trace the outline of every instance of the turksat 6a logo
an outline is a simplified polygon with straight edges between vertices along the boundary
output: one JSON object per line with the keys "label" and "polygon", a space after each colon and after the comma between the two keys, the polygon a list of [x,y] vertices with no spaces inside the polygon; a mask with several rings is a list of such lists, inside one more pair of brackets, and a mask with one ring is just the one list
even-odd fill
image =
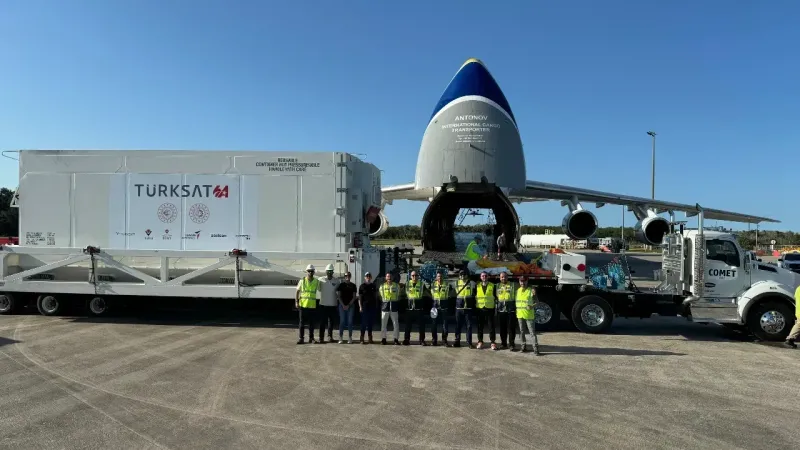
{"label": "turksat 6a logo", "polygon": [[203,185],[159,184],[133,184],[136,189],[137,197],[144,197],[187,198],[187,197],[196,198],[208,198],[212,197],[219,198],[229,198],[229,189],[228,185]]}

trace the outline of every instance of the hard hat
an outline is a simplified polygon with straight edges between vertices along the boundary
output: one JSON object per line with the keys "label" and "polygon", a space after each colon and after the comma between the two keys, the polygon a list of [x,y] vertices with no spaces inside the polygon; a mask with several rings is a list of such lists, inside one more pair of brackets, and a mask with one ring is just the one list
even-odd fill
{"label": "hard hat", "polygon": [[309,272],[315,271],[315,269],[314,265],[310,264],[306,267],[306,271]]}
{"label": "hard hat", "polygon": [[333,264],[328,264],[325,269],[327,271],[334,271],[334,267]]}

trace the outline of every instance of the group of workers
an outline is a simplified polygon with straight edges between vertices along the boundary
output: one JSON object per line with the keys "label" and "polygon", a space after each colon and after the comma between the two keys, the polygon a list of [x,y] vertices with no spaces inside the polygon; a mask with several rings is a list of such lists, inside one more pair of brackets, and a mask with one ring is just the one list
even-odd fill
{"label": "group of workers", "polygon": [[[334,278],[333,265],[326,266],[326,277],[315,278],[315,266],[309,265],[306,269],[306,276],[297,283],[296,307],[299,311],[299,345],[304,343],[305,327],[309,328],[309,343],[325,343],[325,330],[327,325],[328,342],[333,342],[333,328],[336,308],[339,314],[339,344],[345,343],[344,328],[348,330],[348,343],[353,343],[353,320],[355,308],[359,309],[361,326],[360,344],[373,344],[372,326],[379,309],[381,321],[381,345],[387,345],[388,321],[393,321],[393,345],[411,345],[412,324],[417,323],[420,345],[426,345],[426,322],[431,324],[431,345],[438,346],[440,324],[443,345],[447,347],[461,347],[461,332],[466,325],[466,341],[468,348],[484,348],[484,332],[488,325],[489,344],[492,350],[504,349],[539,352],[534,320],[537,299],[535,288],[529,286],[527,276],[522,276],[517,289],[505,273],[501,273],[499,283],[490,282],[486,272],[481,273],[479,283],[469,280],[465,271],[461,271],[457,282],[452,284],[444,280],[441,272],[437,273],[435,280],[429,284],[421,280],[417,272],[412,271],[403,287],[393,280],[390,272],[386,274],[384,283],[377,286],[369,272],[364,273],[364,282],[357,288],[351,280],[352,273],[346,272],[343,280]],[[449,344],[449,314],[452,306],[455,311],[455,340]],[[400,341],[399,312],[403,308],[405,312],[404,340]],[[314,340],[314,318],[320,318],[319,341]],[[473,320],[477,329],[477,345],[473,345]],[[521,346],[518,350],[515,343],[518,326]],[[532,345],[529,349],[527,336],[533,334]],[[498,324],[500,343],[496,342]],[[317,308],[317,293],[321,298]]]}

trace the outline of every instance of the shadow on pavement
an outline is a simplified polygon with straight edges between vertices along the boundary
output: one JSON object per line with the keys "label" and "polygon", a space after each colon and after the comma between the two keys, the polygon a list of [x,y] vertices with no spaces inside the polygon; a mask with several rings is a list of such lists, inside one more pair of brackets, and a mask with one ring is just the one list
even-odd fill
{"label": "shadow on pavement", "polygon": [[16,340],[3,337],[0,337],[0,347],[4,346],[9,345],[15,344],[21,342]]}
{"label": "shadow on pavement", "polygon": [[643,350],[616,348],[589,347],[571,346],[560,346],[540,345],[540,350],[543,355],[574,355],[578,354],[587,355],[626,356],[685,356],[685,353],[681,353],[666,351]]}

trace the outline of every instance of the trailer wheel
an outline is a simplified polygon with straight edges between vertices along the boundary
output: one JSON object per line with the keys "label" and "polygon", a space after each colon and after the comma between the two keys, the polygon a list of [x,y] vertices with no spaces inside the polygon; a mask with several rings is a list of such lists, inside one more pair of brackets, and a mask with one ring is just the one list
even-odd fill
{"label": "trailer wheel", "polygon": [[613,321],[613,311],[607,301],[601,297],[594,295],[588,295],[579,299],[573,306],[571,316],[575,325],[581,332],[597,334],[605,332],[609,330]]}
{"label": "trailer wheel", "polygon": [[55,296],[49,295],[40,295],[37,300],[37,308],[42,315],[48,316],[52,316],[56,315],[60,312],[62,308],[62,304]]}
{"label": "trailer wheel", "polygon": [[546,331],[552,329],[560,319],[560,310],[556,301],[548,296],[540,296],[535,307],[535,319],[537,331]]}
{"label": "trailer wheel", "polygon": [[10,294],[0,294],[0,314],[5,315],[11,314],[15,310],[16,306],[15,298]]}
{"label": "trailer wheel", "polygon": [[759,340],[766,341],[781,341],[785,340],[789,333],[792,325],[792,320],[794,313],[788,305],[782,302],[768,301],[754,306],[748,313],[747,322],[747,326],[751,333],[756,336]]}
{"label": "trailer wheel", "polygon": [[88,309],[91,315],[96,316],[101,316],[106,314],[108,310],[108,304],[104,298],[100,297],[95,297],[88,301]]}

